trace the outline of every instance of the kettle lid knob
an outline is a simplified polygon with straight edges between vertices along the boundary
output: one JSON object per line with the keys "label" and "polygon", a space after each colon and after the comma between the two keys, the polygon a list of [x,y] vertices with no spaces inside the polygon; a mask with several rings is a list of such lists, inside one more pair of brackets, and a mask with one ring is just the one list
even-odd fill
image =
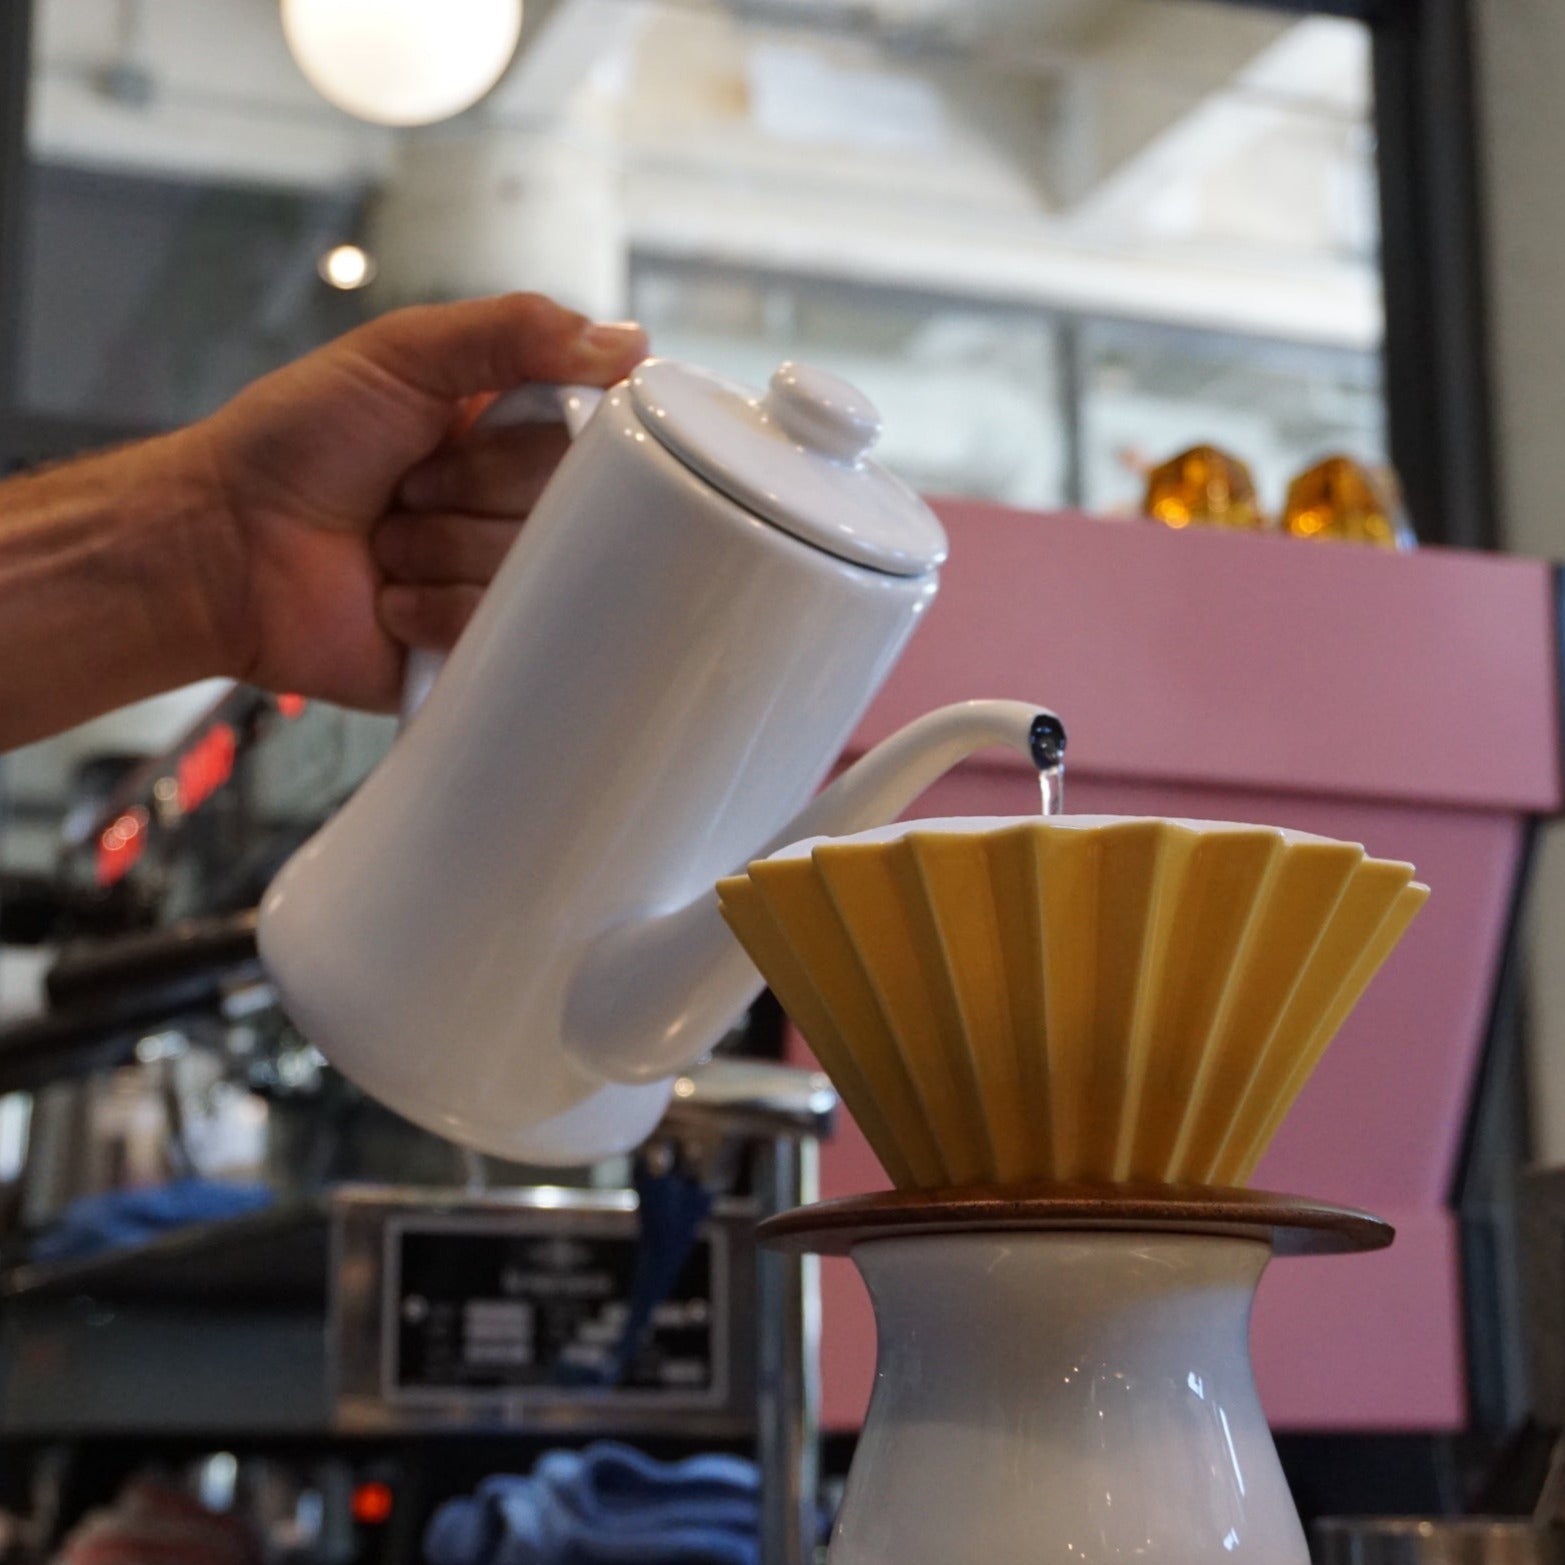
{"label": "kettle lid knob", "polygon": [[870,400],[841,378],[821,369],[784,361],[772,375],[760,408],[764,416],[771,418],[795,442],[841,463],[852,464],[861,459],[877,441],[882,427],[880,415]]}
{"label": "kettle lid knob", "polygon": [[701,369],[668,360],[647,359],[633,372],[628,385],[630,407],[638,424],[637,439],[649,438],[747,512],[840,559],[895,576],[921,576],[939,567],[947,557],[947,539],[938,519],[913,490],[878,464],[870,453],[882,426],[874,405],[847,382],[824,370],[791,362],[779,366],[764,394]]}

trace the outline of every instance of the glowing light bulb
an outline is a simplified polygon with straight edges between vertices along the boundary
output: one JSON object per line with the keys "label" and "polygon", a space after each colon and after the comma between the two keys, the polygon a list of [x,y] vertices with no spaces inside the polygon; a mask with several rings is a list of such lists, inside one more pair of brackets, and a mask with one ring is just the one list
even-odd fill
{"label": "glowing light bulb", "polygon": [[507,68],[519,42],[523,13],[522,0],[281,0],[282,22],[288,45],[303,74],[328,102],[361,119],[389,126],[425,125],[452,117],[475,104],[495,86]]}
{"label": "glowing light bulb", "polygon": [[345,291],[352,291],[363,287],[373,280],[377,269],[374,260],[359,246],[352,244],[341,244],[327,251],[320,259],[317,270],[322,279],[332,287]]}

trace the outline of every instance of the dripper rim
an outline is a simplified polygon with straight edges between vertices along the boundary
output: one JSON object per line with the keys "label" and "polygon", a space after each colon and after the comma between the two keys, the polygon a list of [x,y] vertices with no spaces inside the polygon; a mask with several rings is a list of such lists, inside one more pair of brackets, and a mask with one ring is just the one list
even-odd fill
{"label": "dripper rim", "polygon": [[1355,847],[1369,855],[1363,844],[1272,824],[1207,820],[1170,816],[1125,816],[1101,814],[1063,814],[1059,815],[973,816],[945,817],[903,820],[843,835],[818,834],[783,846],[755,862],[779,862],[808,857],[814,849],[822,845],[869,846],[900,841],[916,833],[962,836],[991,835],[1010,830],[1083,831],[1125,825],[1157,825],[1209,836],[1262,832],[1273,834],[1289,844],[1312,844]]}

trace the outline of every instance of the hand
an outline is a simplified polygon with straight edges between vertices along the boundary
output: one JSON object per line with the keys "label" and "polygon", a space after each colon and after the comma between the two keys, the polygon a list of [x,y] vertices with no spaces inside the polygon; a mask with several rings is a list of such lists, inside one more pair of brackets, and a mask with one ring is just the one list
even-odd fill
{"label": "hand", "polygon": [[222,667],[247,682],[376,710],[396,707],[407,646],[446,649],[455,641],[564,450],[567,436],[559,425],[473,431],[470,424],[492,396],[527,381],[613,385],[646,354],[646,337],[634,324],[596,325],[540,296],[520,294],[390,313],[252,385],[216,414],[176,437],[217,518],[217,548],[199,564]]}

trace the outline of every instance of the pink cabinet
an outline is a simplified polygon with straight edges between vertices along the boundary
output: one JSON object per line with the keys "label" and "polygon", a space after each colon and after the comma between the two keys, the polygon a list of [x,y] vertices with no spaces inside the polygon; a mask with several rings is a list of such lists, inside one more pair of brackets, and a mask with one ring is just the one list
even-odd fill
{"label": "pink cabinet", "polygon": [[[1447,1202],[1530,818],[1561,807],[1560,746],[1552,570],[1537,562],[1432,550],[1396,557],[1350,547],[1213,533],[1175,534],[1148,524],[1025,514],[954,501],[939,505],[953,543],[941,597],[850,747],[850,757],[931,706],[980,695],[1038,699],[1061,712],[1072,736],[1067,801],[1073,811],[1168,814],[1274,823],[1363,842],[1375,855],[1410,859],[1434,891],[1429,905],[1332,1048],[1259,1171],[1258,1184],[1370,1208],[1398,1225],[1398,1244],[1380,1256],[1277,1263],[1264,1283],[1254,1326],[1257,1368],[1272,1423],[1290,1430],[1451,1429],[1465,1420],[1457,1234]],[[856,1426],[873,1372],[873,1326],[849,1263],[825,1263],[824,1388],[827,1427]],[[979,756],[922,798],[909,815],[1026,813],[1036,808],[1036,781],[1009,755]],[[822,1156],[826,1195],[881,1187],[885,1176],[849,1121]]]}

